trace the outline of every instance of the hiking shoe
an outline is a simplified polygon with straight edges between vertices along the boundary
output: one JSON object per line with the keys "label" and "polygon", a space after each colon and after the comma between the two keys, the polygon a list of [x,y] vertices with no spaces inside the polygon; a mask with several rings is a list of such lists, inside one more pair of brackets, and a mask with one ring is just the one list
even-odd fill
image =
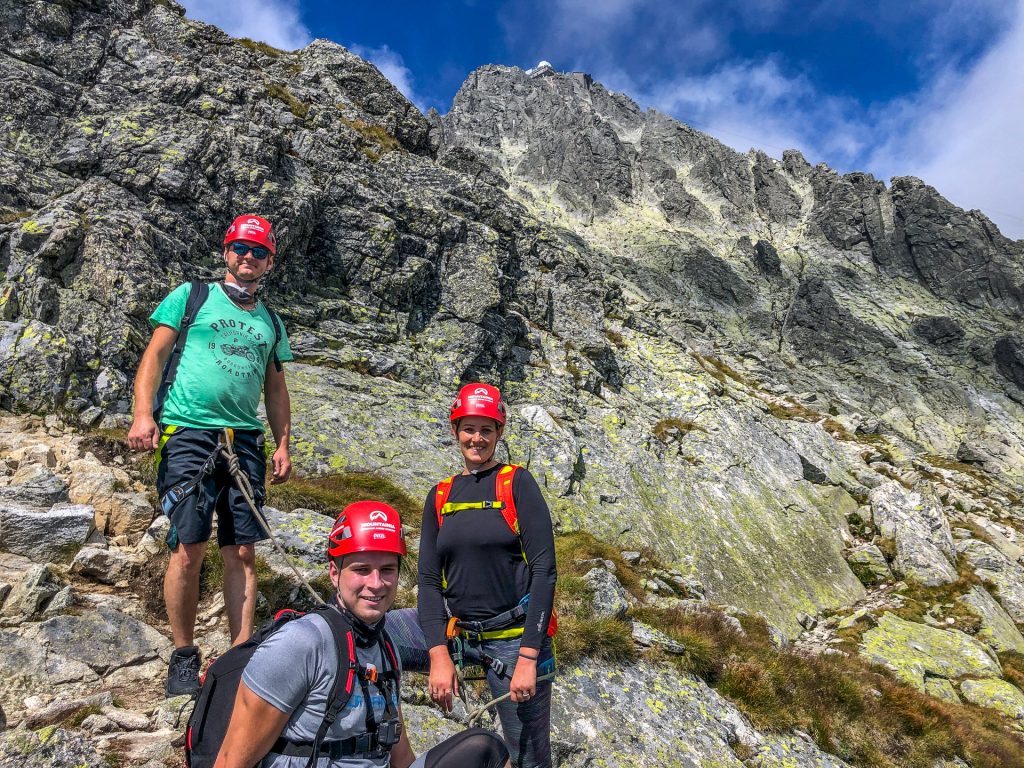
{"label": "hiking shoe", "polygon": [[201,655],[197,646],[187,646],[173,650],[171,655],[165,688],[165,694],[167,698],[183,695],[191,695],[197,693],[199,689],[199,671],[201,663]]}

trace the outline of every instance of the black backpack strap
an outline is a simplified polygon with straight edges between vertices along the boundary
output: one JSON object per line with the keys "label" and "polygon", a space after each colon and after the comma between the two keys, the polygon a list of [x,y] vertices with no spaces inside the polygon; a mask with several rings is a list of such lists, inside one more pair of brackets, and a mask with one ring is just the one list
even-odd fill
{"label": "black backpack strap", "polygon": [[306,768],[314,768],[320,753],[320,749],[327,732],[339,713],[349,701],[354,685],[357,665],[355,639],[350,623],[338,609],[330,606],[317,612],[327,623],[334,641],[337,655],[338,671],[331,688],[324,717],[313,742],[309,761]]}
{"label": "black backpack strap", "polygon": [[198,281],[192,281],[175,343],[164,367],[160,385],[153,402],[153,410],[154,418],[159,421],[160,414],[167,395],[175,379],[178,366],[186,343],[189,330],[193,324],[200,309],[209,296],[209,284]]}
{"label": "black backpack strap", "polygon": [[283,333],[281,320],[277,313],[272,310],[267,308],[269,314],[271,318],[275,333],[275,343],[272,351],[275,368],[279,373],[283,371],[283,367],[277,353],[277,347],[281,340]]}

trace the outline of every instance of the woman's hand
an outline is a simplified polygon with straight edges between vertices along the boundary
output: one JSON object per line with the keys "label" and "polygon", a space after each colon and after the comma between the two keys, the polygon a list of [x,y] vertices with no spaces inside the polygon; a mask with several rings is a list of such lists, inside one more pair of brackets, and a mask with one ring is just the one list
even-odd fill
{"label": "woman's hand", "polygon": [[540,652],[534,649],[522,648],[510,684],[510,699],[514,702],[521,703],[529,701],[536,693],[537,671],[537,658],[526,658]]}
{"label": "woman's hand", "polygon": [[455,666],[448,652],[447,646],[436,646],[429,651],[430,658],[429,689],[431,699],[447,712],[452,710],[455,696],[458,695],[458,684]]}

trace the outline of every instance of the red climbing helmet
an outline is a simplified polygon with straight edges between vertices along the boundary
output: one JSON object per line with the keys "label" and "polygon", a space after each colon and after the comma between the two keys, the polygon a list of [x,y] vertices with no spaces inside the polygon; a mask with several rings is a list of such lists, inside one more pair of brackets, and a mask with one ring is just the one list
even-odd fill
{"label": "red climbing helmet", "polygon": [[233,241],[244,240],[262,245],[269,249],[272,254],[276,254],[276,239],[270,222],[263,218],[253,214],[246,214],[236,218],[226,232],[223,243],[225,247]]}
{"label": "red climbing helmet", "polygon": [[358,552],[377,551],[394,553],[400,556],[405,556],[407,552],[399,514],[394,508],[382,502],[363,500],[348,505],[337,518],[329,536],[327,552],[329,558],[335,558]]}
{"label": "red climbing helmet", "polygon": [[450,416],[450,422],[454,425],[459,419],[470,416],[479,416],[492,419],[502,426],[506,423],[506,409],[500,391],[494,386],[482,383],[472,383],[463,386],[451,407]]}

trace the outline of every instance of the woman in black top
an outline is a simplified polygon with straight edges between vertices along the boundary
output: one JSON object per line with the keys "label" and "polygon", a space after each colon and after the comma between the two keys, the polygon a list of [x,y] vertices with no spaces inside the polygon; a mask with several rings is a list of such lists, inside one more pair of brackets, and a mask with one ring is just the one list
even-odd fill
{"label": "woman in black top", "polygon": [[493,457],[507,418],[499,390],[486,384],[464,385],[452,407],[450,419],[465,466],[462,473],[433,487],[425,501],[419,557],[419,619],[430,655],[430,694],[442,707],[449,708],[457,691],[457,678],[448,642],[449,619],[458,619],[459,638],[473,655],[485,657],[488,683],[494,697],[510,692],[510,698],[496,707],[514,765],[525,768],[550,766],[550,680],[536,679],[554,671],[552,610],[556,575],[553,534],[549,510],[532,475],[524,468],[499,464]]}

